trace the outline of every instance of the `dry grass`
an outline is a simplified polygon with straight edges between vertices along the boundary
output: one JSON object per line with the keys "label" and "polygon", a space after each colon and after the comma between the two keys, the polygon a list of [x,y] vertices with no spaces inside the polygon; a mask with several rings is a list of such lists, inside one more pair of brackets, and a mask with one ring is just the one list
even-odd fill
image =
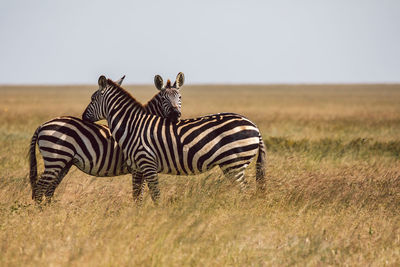
{"label": "dry grass", "polygon": [[[142,208],[132,205],[130,177],[100,178],[90,177],[73,168],[55,192],[55,203],[41,210],[31,203],[28,179],[27,149],[31,136],[38,125],[51,118],[62,115],[80,116],[89,100],[93,87],[0,87],[0,266],[37,265],[87,265],[91,266],[142,265],[148,266],[183,265],[208,266],[235,265],[350,265],[399,266],[400,259],[400,86],[393,85],[311,86],[186,86],[182,89],[184,118],[217,112],[228,111],[244,114],[259,126],[268,147],[268,190],[264,196],[256,196],[251,192],[243,194],[223,178],[219,170],[197,176],[177,177],[164,175],[160,177],[162,200],[160,206],[155,208],[147,194]],[[145,102],[156,92],[153,87],[127,87],[139,100]],[[254,189],[254,165],[247,173]]]}

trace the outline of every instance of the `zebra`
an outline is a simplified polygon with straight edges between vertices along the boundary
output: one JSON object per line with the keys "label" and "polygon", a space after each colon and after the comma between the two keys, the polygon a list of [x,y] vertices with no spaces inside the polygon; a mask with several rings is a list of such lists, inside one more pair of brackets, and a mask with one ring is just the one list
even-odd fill
{"label": "zebra", "polygon": [[[31,140],[29,151],[30,171],[30,180],[32,192],[32,198],[39,204],[45,195],[46,201],[50,202],[56,188],[68,172],[73,164],[82,171],[92,176],[105,177],[124,175],[132,172],[127,165],[121,149],[118,144],[112,136],[108,127],[103,125],[87,122],[79,118],[68,116],[53,119],[43,124],[37,128]],[[180,88],[184,83],[184,73],[178,73],[175,83],[172,85],[169,79],[165,86],[162,78],[158,75],[155,76],[154,81],[156,88],[160,91],[147,104],[143,106],[143,112],[167,118],[172,121],[176,121],[181,115],[181,101]],[[36,145],[37,144],[44,161],[45,169],[39,180],[37,176]],[[115,83],[120,86],[125,77],[124,76]],[[132,180],[142,179],[141,177],[137,178],[133,175]]]}
{"label": "zebra", "polygon": [[226,177],[238,182],[241,188],[246,189],[248,185],[244,175],[244,171],[258,153],[256,164],[256,176],[257,192],[265,192],[266,160],[266,148],[259,130],[256,125],[242,115],[231,113],[221,113],[190,119],[183,119],[176,122],[149,114],[145,113],[142,107],[130,94],[117,84],[104,76],[100,76],[98,81],[99,89],[92,95],[91,101],[82,115],[83,120],[91,122],[106,119],[111,133],[122,149],[129,168],[139,173],[142,179],[133,180],[133,192],[134,200],[140,202],[142,197],[142,183],[147,182],[153,202],[157,203],[160,196],[160,191],[158,187],[158,173],[181,175],[193,175],[207,171],[216,166],[221,168]]}

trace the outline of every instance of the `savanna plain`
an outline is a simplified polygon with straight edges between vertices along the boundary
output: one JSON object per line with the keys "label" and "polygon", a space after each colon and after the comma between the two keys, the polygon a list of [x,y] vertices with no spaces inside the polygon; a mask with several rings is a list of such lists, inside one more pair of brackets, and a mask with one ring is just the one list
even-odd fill
{"label": "savanna plain", "polygon": [[[31,136],[39,125],[52,118],[64,115],[80,116],[97,86],[0,86],[0,266],[220,266],[345,265],[400,266],[400,85],[346,85],[186,86],[182,87],[183,119],[219,112],[235,112],[246,116],[258,125],[267,147],[267,191],[263,194],[255,194],[255,164],[247,170],[247,178],[250,184],[250,192],[244,192],[223,177],[221,171],[216,169],[198,176],[178,176],[160,175],[161,201],[157,207],[153,204],[147,190],[142,207],[134,205],[131,194],[131,176],[99,178],[89,176],[73,167],[56,190],[54,200],[49,206],[37,207],[31,199],[27,153]],[[125,86],[143,104],[158,91],[152,86]],[[43,162],[38,152],[39,172],[43,170]]]}

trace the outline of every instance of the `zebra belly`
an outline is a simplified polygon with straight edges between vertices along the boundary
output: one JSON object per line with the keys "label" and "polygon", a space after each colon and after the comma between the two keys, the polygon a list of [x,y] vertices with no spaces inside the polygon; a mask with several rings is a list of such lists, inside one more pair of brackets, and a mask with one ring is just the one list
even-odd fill
{"label": "zebra belly", "polygon": [[74,159],[74,164],[78,169],[87,174],[92,176],[101,177],[110,177],[124,175],[131,173],[131,171],[129,171],[128,165],[125,163],[120,166],[114,170],[115,169],[105,168],[98,168],[96,167],[92,169],[91,170],[89,164],[85,164],[79,159]]}
{"label": "zebra belly", "polygon": [[115,154],[110,154],[104,151],[105,155],[98,155],[101,157],[94,156],[88,162],[88,159],[84,160],[78,155],[75,155],[74,160],[74,164],[77,168],[86,173],[93,176],[102,177],[110,177],[122,175],[129,174],[128,165],[124,158],[122,154],[117,153]]}

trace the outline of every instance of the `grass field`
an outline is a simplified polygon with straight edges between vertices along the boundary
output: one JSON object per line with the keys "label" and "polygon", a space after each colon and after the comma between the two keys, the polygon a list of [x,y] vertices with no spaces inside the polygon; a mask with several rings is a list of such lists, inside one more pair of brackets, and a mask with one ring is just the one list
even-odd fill
{"label": "grass field", "polygon": [[[198,176],[174,176],[160,175],[161,202],[158,208],[154,206],[147,191],[143,206],[139,209],[132,203],[130,177],[98,178],[88,176],[73,167],[56,191],[54,202],[41,210],[33,204],[28,179],[28,161],[26,156],[30,139],[37,126],[54,117],[64,115],[80,116],[88,103],[95,86],[31,87],[0,87],[0,266],[56,266],[61,265],[84,266],[178,266],[183,265],[198,266],[345,265],[400,266],[400,85],[352,85],[272,86],[186,86],[182,88],[183,118],[228,111],[245,115],[259,126],[268,149],[268,170],[267,193],[262,196],[242,193],[221,175],[218,169]],[[147,102],[157,91],[150,86],[126,86],[139,101]],[[252,165],[246,176],[255,190],[255,169]]]}

